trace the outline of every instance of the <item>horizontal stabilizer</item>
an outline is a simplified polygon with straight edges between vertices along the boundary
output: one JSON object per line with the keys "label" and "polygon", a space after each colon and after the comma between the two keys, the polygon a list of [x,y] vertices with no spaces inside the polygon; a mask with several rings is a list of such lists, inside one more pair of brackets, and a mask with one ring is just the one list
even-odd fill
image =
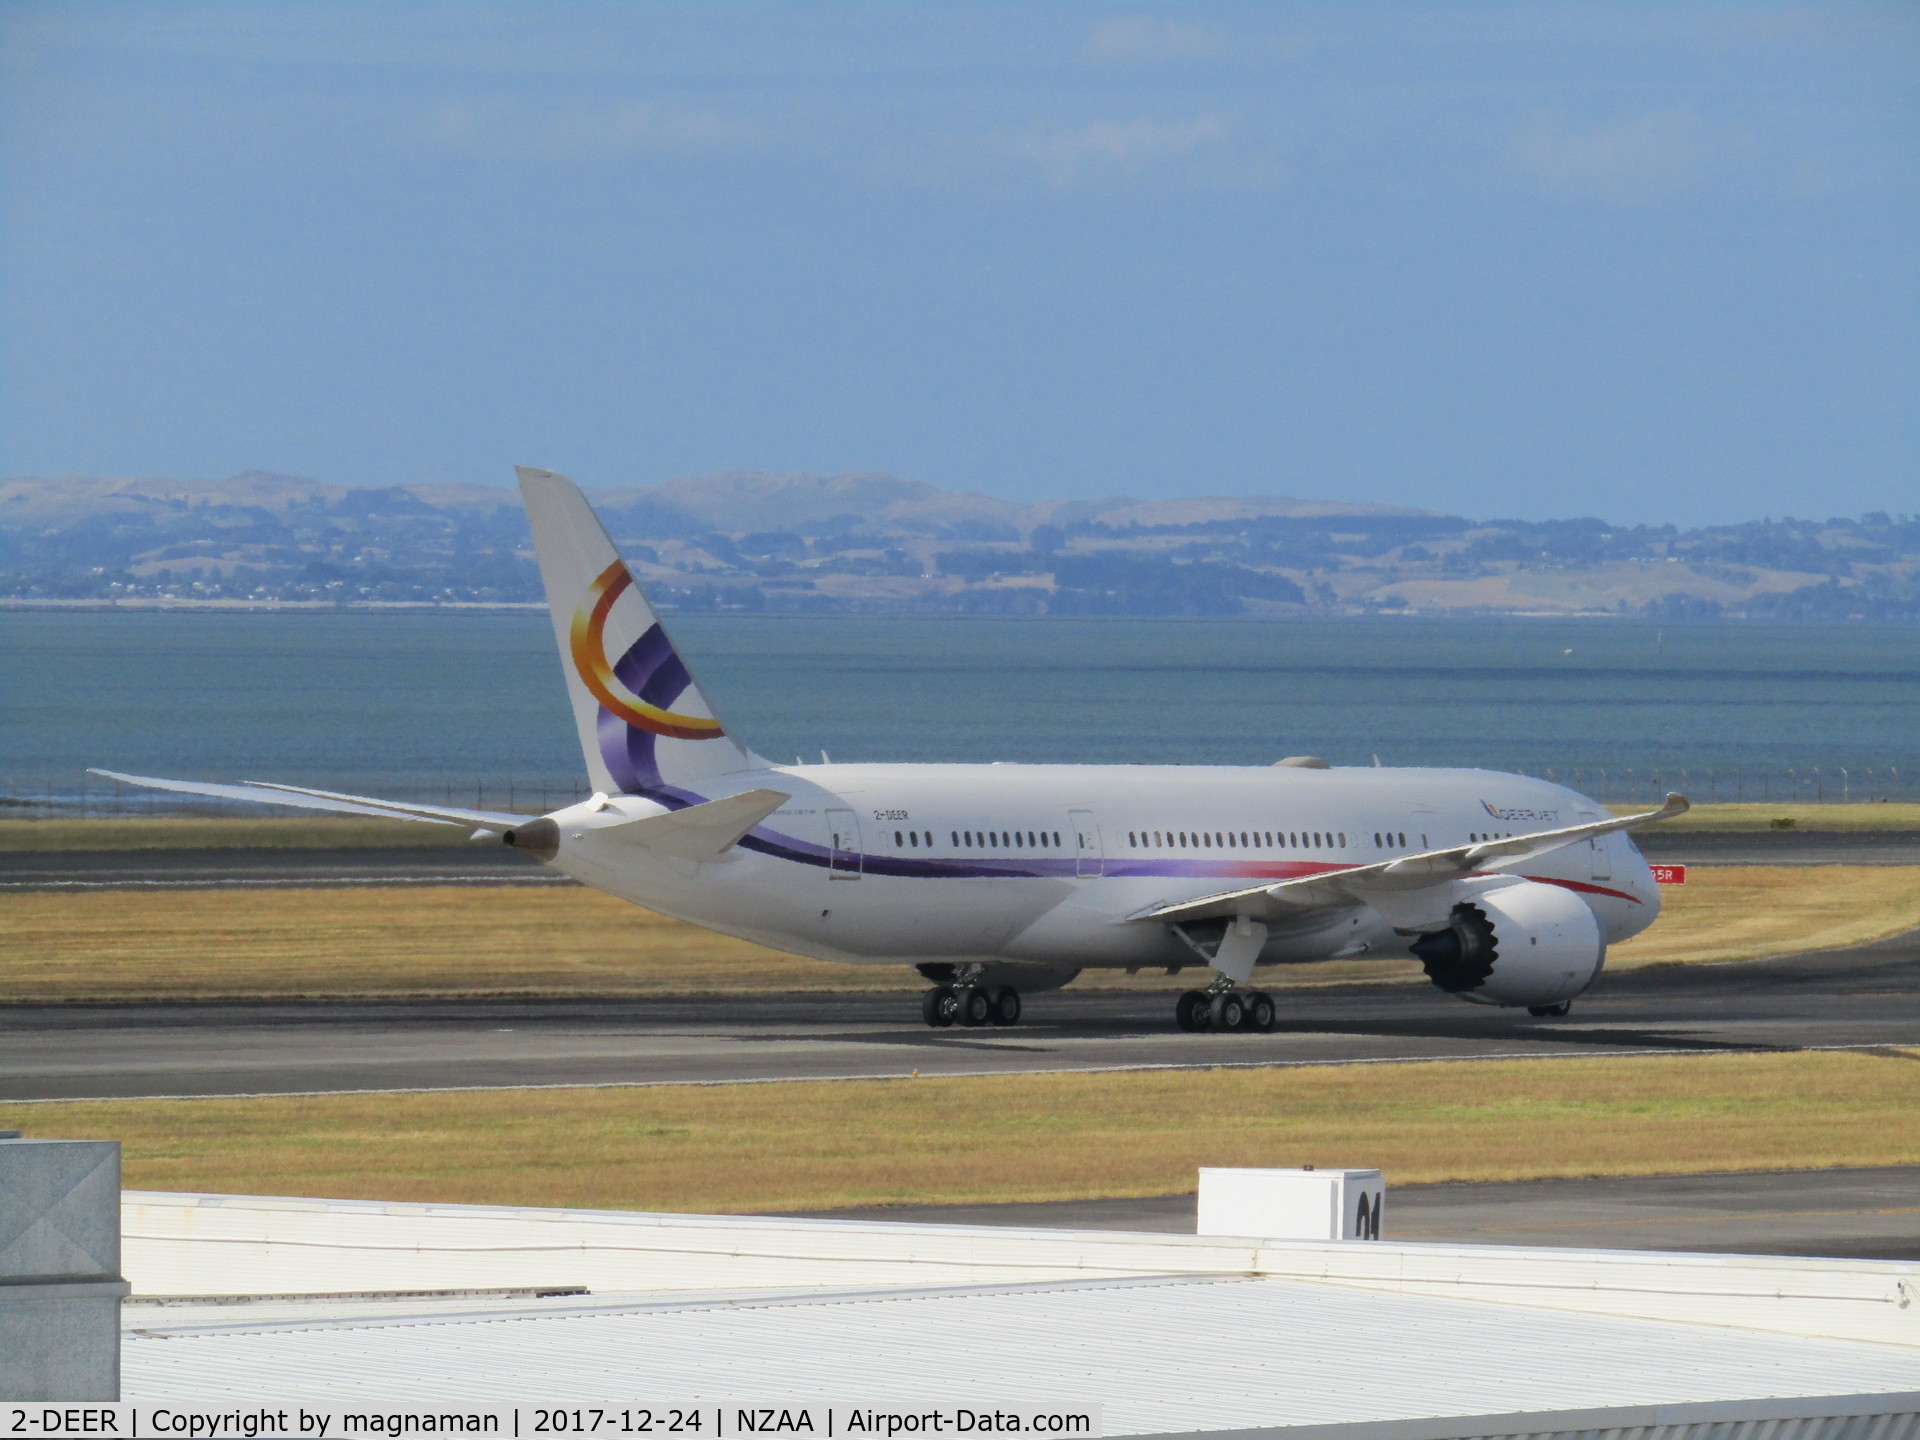
{"label": "horizontal stabilizer", "polygon": [[599,833],[657,852],[696,861],[713,860],[725,854],[751,829],[792,798],[788,794],[769,789],[758,789],[670,812],[642,817],[603,829]]}
{"label": "horizontal stabilizer", "polygon": [[92,768],[87,772],[145,788],[228,799],[407,821],[475,826],[497,833],[526,822],[531,816],[400,802],[262,782],[228,783],[173,780],[125,774]]}
{"label": "horizontal stabilizer", "polygon": [[1461,879],[1491,862],[1512,863],[1527,860],[1600,835],[1632,829],[1677,817],[1691,809],[1685,796],[1671,792],[1658,810],[1574,826],[1424,852],[1370,865],[1355,866],[1306,877],[1145,907],[1126,917],[1131,921],[1151,920],[1184,922],[1243,915],[1258,919],[1277,919],[1317,909],[1354,905],[1391,892],[1415,891]]}

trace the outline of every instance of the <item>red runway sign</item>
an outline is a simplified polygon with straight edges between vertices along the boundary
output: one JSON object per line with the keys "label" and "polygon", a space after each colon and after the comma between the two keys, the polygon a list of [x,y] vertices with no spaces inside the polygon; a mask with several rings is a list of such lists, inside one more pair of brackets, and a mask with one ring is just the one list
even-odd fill
{"label": "red runway sign", "polygon": [[1686,865],[1651,865],[1650,869],[1656,884],[1663,885],[1684,885],[1686,881]]}

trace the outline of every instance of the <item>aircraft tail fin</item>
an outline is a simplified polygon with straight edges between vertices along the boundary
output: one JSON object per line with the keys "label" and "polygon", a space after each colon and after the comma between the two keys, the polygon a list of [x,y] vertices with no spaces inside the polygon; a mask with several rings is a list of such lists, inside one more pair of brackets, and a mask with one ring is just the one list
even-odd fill
{"label": "aircraft tail fin", "polygon": [[708,777],[749,768],[758,762],[723,728],[605,529],[579,489],[562,475],[529,467],[515,467],[526,506],[590,782],[597,791],[646,795],[660,801],[698,802],[700,795],[675,792]]}

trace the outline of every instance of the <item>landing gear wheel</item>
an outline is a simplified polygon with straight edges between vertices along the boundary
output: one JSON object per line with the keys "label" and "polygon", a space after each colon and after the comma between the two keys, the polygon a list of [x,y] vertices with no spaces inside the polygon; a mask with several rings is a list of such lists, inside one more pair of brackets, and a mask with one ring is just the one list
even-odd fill
{"label": "landing gear wheel", "polygon": [[978,986],[969,985],[957,988],[954,992],[956,1012],[955,1017],[959,1024],[966,1027],[978,1027],[988,1023],[993,1009],[992,1002],[988,994]]}
{"label": "landing gear wheel", "polygon": [[1190,990],[1181,994],[1176,1003],[1176,1022],[1179,1029],[1186,1032],[1199,1032],[1208,1029],[1208,1011],[1209,997],[1202,991]]}
{"label": "landing gear wheel", "polygon": [[1276,1021],[1276,1007],[1270,993],[1257,991],[1246,997],[1246,1028],[1255,1033],[1270,1033],[1274,1028]]}
{"label": "landing gear wheel", "polygon": [[1528,1007],[1528,1014],[1537,1017],[1564,1017],[1570,1012],[1570,1002],[1562,1002],[1554,1005],[1536,1006]]}
{"label": "landing gear wheel", "polygon": [[1022,1003],[1018,991],[1010,986],[1003,986],[993,994],[991,1006],[991,1022],[998,1026],[1011,1026],[1018,1023],[1022,1012]]}
{"label": "landing gear wheel", "polygon": [[922,1012],[925,1023],[931,1027],[938,1028],[950,1027],[954,1022],[956,1009],[954,989],[949,986],[942,985],[932,987],[922,994]]}
{"label": "landing gear wheel", "polygon": [[1238,1032],[1247,1029],[1248,1010],[1246,997],[1235,991],[1225,991],[1213,997],[1209,1010],[1210,1028],[1220,1031]]}

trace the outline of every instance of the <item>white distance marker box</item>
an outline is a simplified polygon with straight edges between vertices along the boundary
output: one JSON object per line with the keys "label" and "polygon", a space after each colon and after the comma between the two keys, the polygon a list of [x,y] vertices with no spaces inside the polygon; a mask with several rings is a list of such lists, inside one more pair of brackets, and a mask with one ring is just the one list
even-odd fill
{"label": "white distance marker box", "polygon": [[1266,1169],[1200,1167],[1197,1235],[1302,1240],[1376,1240],[1380,1239],[1385,1184],[1379,1170]]}

